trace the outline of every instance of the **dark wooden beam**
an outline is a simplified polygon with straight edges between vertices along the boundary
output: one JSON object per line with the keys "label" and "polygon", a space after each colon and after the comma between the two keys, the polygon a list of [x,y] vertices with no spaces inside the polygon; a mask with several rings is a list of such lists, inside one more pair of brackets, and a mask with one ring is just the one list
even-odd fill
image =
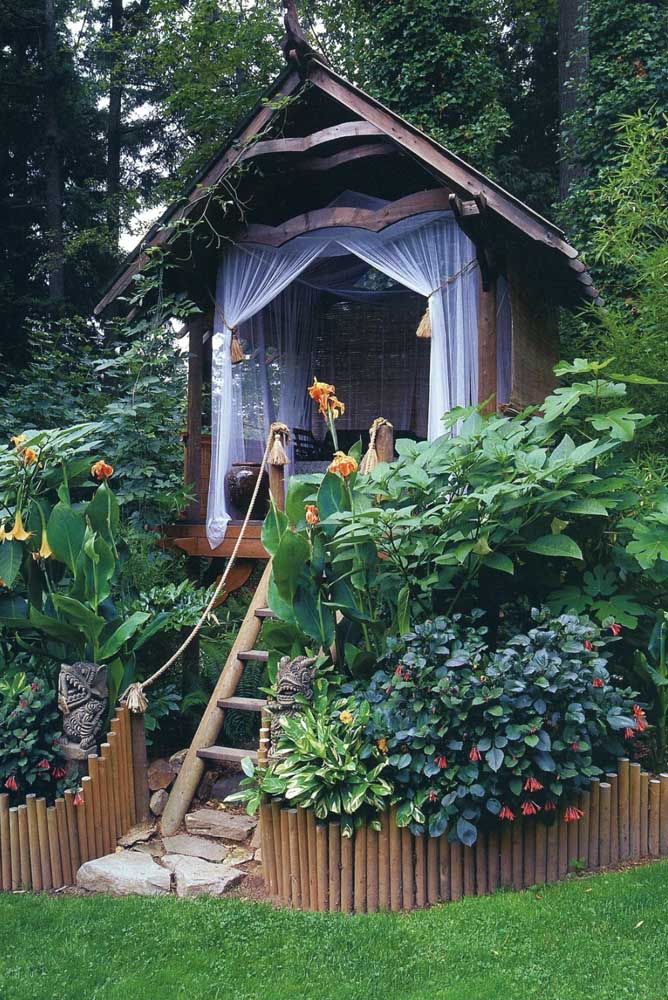
{"label": "dark wooden beam", "polygon": [[364,159],[385,156],[399,155],[396,147],[386,142],[382,142],[355,146],[325,157],[314,157],[306,159],[301,159],[291,165],[294,172],[326,172],[348,163],[357,163]]}
{"label": "dark wooden beam", "polygon": [[243,152],[240,157],[241,161],[273,154],[301,154],[323,145],[342,140],[367,136],[379,136],[383,134],[376,126],[364,121],[356,120],[335,125],[303,137],[278,138],[251,143]]}
{"label": "dark wooden beam", "polygon": [[193,498],[186,511],[187,520],[198,521],[202,515],[201,476],[202,395],[202,383],[204,334],[211,327],[212,315],[199,314],[190,318],[188,325],[189,346],[188,351],[187,439],[185,478],[186,484],[194,494]]}
{"label": "dark wooden beam", "polygon": [[494,412],[497,402],[497,339],[496,316],[496,281],[492,281],[490,288],[485,290],[481,279],[480,283],[478,305],[478,403],[486,403],[485,412]]}
{"label": "dark wooden beam", "polygon": [[253,224],[249,225],[238,241],[275,246],[279,246],[302,234],[332,227],[355,227],[374,232],[380,232],[389,225],[408,217],[434,211],[447,210],[449,206],[448,199],[449,192],[443,188],[434,190],[422,191],[390,203],[377,210],[343,207],[332,207],[317,210],[297,216],[276,227]]}

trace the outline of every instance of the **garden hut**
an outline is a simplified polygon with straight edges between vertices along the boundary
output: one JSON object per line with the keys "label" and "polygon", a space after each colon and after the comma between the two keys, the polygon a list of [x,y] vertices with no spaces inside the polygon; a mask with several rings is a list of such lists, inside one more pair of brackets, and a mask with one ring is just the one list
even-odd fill
{"label": "garden hut", "polygon": [[[166,252],[171,265],[167,280],[171,291],[184,293],[203,310],[189,324],[189,373],[185,476],[195,495],[183,519],[170,530],[175,544],[193,556],[228,556],[243,512],[243,483],[233,470],[260,459],[271,422],[279,419],[292,430],[287,473],[319,470],[332,452],[306,392],[315,375],[334,384],[347,409],[336,424],[342,448],[365,436],[374,417],[383,415],[399,436],[430,440],[442,433],[441,416],[453,407],[480,403],[517,410],[540,403],[553,384],[553,368],[558,356],[558,307],[572,308],[598,297],[589,274],[561,231],[503,188],[343,78],[308,44],[288,3],[285,67],[261,100],[177,203],[171,205],[117,274],[95,310],[98,315],[115,308],[156,247]],[[238,555],[250,559],[262,557],[259,510]]]}

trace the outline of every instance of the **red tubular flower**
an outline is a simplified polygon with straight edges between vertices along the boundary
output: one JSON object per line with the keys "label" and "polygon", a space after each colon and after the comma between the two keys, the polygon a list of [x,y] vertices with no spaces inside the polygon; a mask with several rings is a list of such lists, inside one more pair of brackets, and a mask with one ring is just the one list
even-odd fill
{"label": "red tubular flower", "polygon": [[52,777],[56,780],[60,780],[66,776],[66,772],[65,768],[58,766],[52,768]]}
{"label": "red tubular flower", "polygon": [[473,762],[477,762],[481,760],[481,754],[477,746],[473,746],[469,753],[469,760]]}
{"label": "red tubular flower", "polygon": [[18,786],[16,780],[15,775],[10,775],[4,783],[4,787],[12,791],[18,791]]}
{"label": "red tubular flower", "polygon": [[82,791],[78,790],[75,795],[72,803],[76,806],[82,806],[84,803],[84,796]]}
{"label": "red tubular flower", "polygon": [[583,811],[572,805],[570,805],[565,809],[564,816],[564,822],[576,821],[580,820],[584,814]]}
{"label": "red tubular flower", "polygon": [[585,649],[589,651],[593,651],[594,647],[590,640],[586,640],[585,639],[583,644]]}
{"label": "red tubular flower", "polygon": [[543,784],[537,779],[531,776],[527,778],[524,784],[524,790],[530,792],[534,792],[543,789]]}
{"label": "red tubular flower", "polygon": [[571,749],[575,752],[579,752],[579,743],[575,740],[571,745]]}
{"label": "red tubular flower", "polygon": [[49,760],[43,759],[36,764],[37,768],[41,770],[50,770],[51,766]]}
{"label": "red tubular flower", "polygon": [[604,686],[604,682],[602,678],[600,677],[594,677],[592,681],[592,687],[596,688],[600,688]]}
{"label": "red tubular flower", "polygon": [[395,674],[399,676],[403,675],[403,668],[401,664],[395,668]]}
{"label": "red tubular flower", "polygon": [[515,816],[511,809],[507,805],[503,805],[499,813],[499,818],[503,820],[514,821]]}
{"label": "red tubular flower", "polygon": [[428,794],[428,798],[430,802],[434,802],[437,801],[438,797],[438,793],[433,789],[431,789]]}
{"label": "red tubular flower", "polygon": [[521,804],[521,811],[524,816],[535,815],[540,811],[540,807],[537,803],[532,800],[527,800]]}
{"label": "red tubular flower", "polygon": [[610,629],[613,635],[613,636],[617,636],[621,633],[622,629],[621,625],[617,623],[613,623],[610,625]]}
{"label": "red tubular flower", "polygon": [[635,734],[635,730],[631,727],[627,727],[624,731],[624,739],[629,740],[634,738]]}
{"label": "red tubular flower", "polygon": [[555,811],[556,807],[555,803],[551,800],[547,800],[543,806],[544,811],[547,812]]}
{"label": "red tubular flower", "polygon": [[438,754],[434,757],[434,761],[440,769],[445,769],[448,765],[447,758],[442,754]]}

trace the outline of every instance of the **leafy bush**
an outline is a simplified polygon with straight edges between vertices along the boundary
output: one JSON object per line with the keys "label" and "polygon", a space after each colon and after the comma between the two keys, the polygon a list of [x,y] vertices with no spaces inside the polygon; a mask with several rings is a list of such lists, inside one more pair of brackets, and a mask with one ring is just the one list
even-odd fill
{"label": "leafy bush", "polygon": [[27,793],[34,792],[52,798],[61,793],[64,787],[65,771],[57,752],[56,742],[61,734],[56,692],[39,679],[20,672],[10,680],[4,679],[0,685],[0,786],[10,794],[12,805],[23,802]]}
{"label": "leafy bush", "polygon": [[[366,733],[387,756],[385,776],[393,785],[399,824],[437,837],[449,829],[451,837],[470,845],[476,840],[478,829],[496,820],[510,820],[519,815],[549,818],[624,750],[624,739],[636,738],[645,725],[643,711],[634,702],[634,692],[616,688],[610,677],[605,647],[609,641],[590,621],[568,614],[552,620],[547,612],[533,614],[535,626],[491,653],[479,611],[469,621],[458,616],[427,621],[399,640],[390,641],[387,655],[367,688],[361,688],[362,706],[372,706]],[[566,817],[578,818],[572,807],[565,812]]]}

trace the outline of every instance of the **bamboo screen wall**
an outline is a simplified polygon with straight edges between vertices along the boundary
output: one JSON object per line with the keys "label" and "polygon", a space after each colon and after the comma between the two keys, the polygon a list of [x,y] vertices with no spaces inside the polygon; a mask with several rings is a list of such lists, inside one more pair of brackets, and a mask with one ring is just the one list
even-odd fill
{"label": "bamboo screen wall", "polygon": [[407,828],[397,828],[393,812],[383,814],[380,833],[362,825],[351,838],[342,838],[339,823],[318,823],[311,811],[283,807],[276,801],[261,805],[262,860],[266,889],[286,906],[318,911],[371,912],[379,909],[406,910],[472,895],[484,895],[503,887],[521,888],[561,879],[573,870],[594,870],[627,861],[668,856],[668,773],[655,778],[627,759],[619,759],[617,770],[593,781],[578,803],[584,814],[582,820],[567,822],[561,819],[548,826],[540,822],[518,819],[480,836],[472,848],[448,842],[447,837],[414,836]]}
{"label": "bamboo screen wall", "polygon": [[114,852],[118,839],[134,825],[137,815],[130,712],[122,707],[114,718],[99,755],[88,756],[89,775],[83,778],[79,792],[68,791],[49,808],[45,799],[30,794],[23,805],[10,807],[8,794],[0,794],[0,889],[4,891],[58,889],[75,883],[77,870],[83,862]]}

